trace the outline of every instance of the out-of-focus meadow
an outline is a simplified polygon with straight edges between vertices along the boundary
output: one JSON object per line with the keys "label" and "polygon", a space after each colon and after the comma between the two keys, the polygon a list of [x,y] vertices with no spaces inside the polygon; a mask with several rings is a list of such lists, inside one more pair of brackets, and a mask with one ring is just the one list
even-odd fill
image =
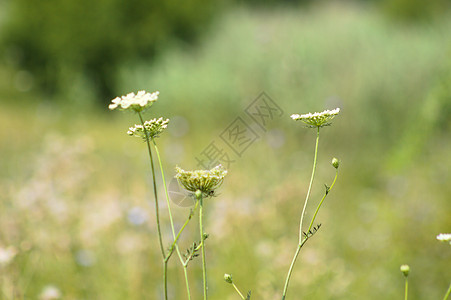
{"label": "out-of-focus meadow", "polygon": [[[396,16],[398,1],[385,1],[385,6],[368,3],[266,4],[222,4],[221,10],[195,29],[191,40],[168,39],[153,47],[152,55],[118,60],[115,68],[100,67],[113,78],[114,86],[103,85],[99,93],[88,75],[42,60],[28,69],[21,48],[2,43],[0,70],[0,250],[16,255],[9,261],[0,259],[0,299],[51,299],[51,291],[65,299],[162,299],[161,263],[156,233],[151,176],[144,143],[126,135],[127,128],[139,121],[134,114],[107,111],[107,104],[113,97],[140,90],[160,91],[160,98],[146,115],[149,119],[161,116],[171,119],[168,129],[158,140],[168,180],[173,176],[176,164],[185,169],[199,169],[197,159],[212,141],[230,154],[229,173],[217,196],[206,201],[207,255],[210,299],[239,299],[223,278],[224,273],[231,273],[240,289],[252,291],[252,299],[280,299],[286,273],[297,244],[299,219],[312,166],[315,132],[288,118],[291,114],[342,108],[332,125],[321,130],[318,168],[307,217],[311,216],[326,184],[330,184],[335,172],[329,161],[335,156],[342,160],[338,181],[319,214],[320,231],[303,248],[289,287],[288,299],[401,299],[404,292],[400,264],[410,264],[410,299],[442,299],[451,279],[451,247],[436,240],[436,234],[451,231],[451,13],[448,7],[430,10],[425,18]],[[260,138],[238,157],[221,139],[221,134],[238,116],[248,123]],[[264,91],[284,112],[260,128],[246,113],[246,108]],[[182,269],[175,258],[170,261],[169,286],[171,299],[186,299]],[[189,267],[194,300],[202,297],[200,258]],[[57,90],[49,90],[39,77],[45,66],[54,66],[45,72],[60,72]],[[197,237],[197,225],[192,221],[179,244],[186,249]],[[190,209],[173,205],[176,226],[181,226]],[[54,50],[73,47],[69,38],[57,46],[40,45]],[[148,25],[164,31],[158,21],[140,24],[144,36]],[[133,43],[124,31],[115,42],[121,50],[121,41]],[[161,209],[163,223],[168,225],[167,209],[162,200]],[[170,242],[169,226],[163,226],[166,245]],[[14,1],[4,1],[1,5],[9,13]],[[8,13],[2,13],[2,27],[7,25]],[[108,23],[115,15],[98,16]],[[58,29],[49,41],[58,41]]]}

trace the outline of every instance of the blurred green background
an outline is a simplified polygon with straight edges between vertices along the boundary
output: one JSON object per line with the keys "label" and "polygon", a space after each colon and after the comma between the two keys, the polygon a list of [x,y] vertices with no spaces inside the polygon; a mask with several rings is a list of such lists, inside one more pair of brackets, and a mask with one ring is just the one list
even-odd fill
{"label": "blurred green background", "polygon": [[[156,1],[82,0],[48,1],[4,0],[0,2],[0,157],[0,249],[16,253],[12,260],[0,262],[1,299],[52,299],[48,287],[57,288],[61,299],[162,299],[161,266],[154,218],[151,178],[144,144],[125,135],[128,127],[139,121],[135,115],[108,111],[107,105],[113,97],[140,90],[160,91],[160,99],[145,116],[149,118],[163,116],[172,119],[168,129],[158,140],[169,182],[176,164],[185,169],[198,169],[197,158],[213,140],[227,149],[219,135],[239,116],[261,137],[240,156],[228,151],[233,162],[218,196],[206,202],[207,253],[210,299],[239,299],[231,287],[223,281],[223,273],[231,273],[242,291],[252,290],[253,299],[279,299],[288,267],[297,243],[299,218],[311,171],[315,132],[288,118],[293,113],[305,113],[340,107],[341,112],[332,125],[321,130],[318,170],[307,218],[312,214],[326,183],[330,184],[335,170],[328,164],[334,155],[342,160],[339,178],[317,219],[322,228],[303,249],[291,281],[288,299],[402,299],[404,282],[398,266],[410,264],[410,299],[442,299],[451,279],[451,248],[434,237],[441,232],[451,232],[451,138],[451,14],[449,1],[261,1]],[[244,110],[264,91],[284,112],[261,128],[255,125]],[[183,276],[175,256],[170,262],[170,299],[186,299]],[[202,296],[200,260],[195,260],[189,268],[194,300]],[[198,239],[196,222],[191,223],[180,243],[182,250]],[[177,227],[184,221],[190,209],[174,206]],[[170,243],[170,228],[164,225],[165,242]],[[168,224],[166,205],[161,206],[164,223]]]}

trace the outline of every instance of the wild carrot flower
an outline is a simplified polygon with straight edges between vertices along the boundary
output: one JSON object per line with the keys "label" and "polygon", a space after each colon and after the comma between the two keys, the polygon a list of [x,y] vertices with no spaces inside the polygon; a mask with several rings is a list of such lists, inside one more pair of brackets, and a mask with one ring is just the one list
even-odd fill
{"label": "wild carrot flower", "polygon": [[142,125],[135,125],[134,127],[130,127],[127,133],[128,135],[133,136],[140,137],[145,140],[146,140],[146,132],[148,138],[153,139],[159,136],[160,133],[165,129],[166,129],[169,122],[169,119],[164,120],[161,116],[159,119],[154,118],[156,119],[149,120],[144,122],[144,126]]}
{"label": "wild carrot flower", "polygon": [[114,98],[109,106],[109,110],[113,110],[117,108],[121,110],[125,110],[129,109],[136,112],[140,112],[147,108],[151,106],[153,102],[157,101],[159,93],[158,91],[151,93],[147,93],[146,91],[142,90],[135,95],[134,93],[130,93],[124,96]]}
{"label": "wild carrot flower", "polygon": [[436,236],[437,240],[444,242],[449,242],[451,245],[451,233],[440,233],[437,237]]}
{"label": "wild carrot flower", "polygon": [[177,173],[175,177],[182,186],[187,190],[194,193],[199,190],[205,196],[210,196],[223,182],[224,178],[227,174],[227,172],[222,165],[219,165],[214,168],[210,170],[204,170],[186,171],[176,166],[176,171]]}
{"label": "wild carrot flower", "polygon": [[318,112],[299,115],[300,114],[295,114],[291,115],[291,118],[296,121],[300,120],[308,125],[313,128],[318,127],[322,127],[330,125],[328,122],[332,120],[339,112],[340,110],[341,109],[337,108],[333,110],[326,110],[322,112]]}

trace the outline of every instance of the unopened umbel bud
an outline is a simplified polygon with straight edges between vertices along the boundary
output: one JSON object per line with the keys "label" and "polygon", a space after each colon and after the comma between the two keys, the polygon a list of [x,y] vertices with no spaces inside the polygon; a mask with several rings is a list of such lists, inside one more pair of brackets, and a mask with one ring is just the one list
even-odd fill
{"label": "unopened umbel bud", "polygon": [[333,158],[331,163],[334,168],[338,169],[340,162],[338,159],[334,157],[335,158]]}
{"label": "unopened umbel bud", "polygon": [[407,265],[401,265],[400,268],[400,270],[404,275],[406,277],[408,276],[410,269],[411,268]]}
{"label": "unopened umbel bud", "polygon": [[224,279],[226,282],[231,284],[232,282],[232,276],[229,274],[224,274]]}

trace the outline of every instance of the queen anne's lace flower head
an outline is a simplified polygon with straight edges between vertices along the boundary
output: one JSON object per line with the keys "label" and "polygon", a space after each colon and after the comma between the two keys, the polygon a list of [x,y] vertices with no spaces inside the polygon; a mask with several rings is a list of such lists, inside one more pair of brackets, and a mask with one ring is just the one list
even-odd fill
{"label": "queen anne's lace flower head", "polygon": [[177,173],[175,177],[182,186],[187,190],[194,193],[198,190],[202,192],[203,196],[209,196],[213,194],[215,190],[223,183],[224,178],[227,174],[227,172],[222,165],[219,165],[214,168],[210,170],[204,170],[186,171],[176,166],[176,171]]}
{"label": "queen anne's lace flower head", "polygon": [[437,240],[444,242],[447,242],[451,244],[451,233],[440,233],[437,237],[436,236]]}
{"label": "queen anne's lace flower head", "polygon": [[109,106],[109,110],[113,110],[117,108],[121,110],[132,110],[136,112],[140,112],[147,108],[151,106],[153,102],[157,101],[159,93],[158,91],[151,93],[147,93],[146,91],[142,90],[135,95],[134,93],[130,93],[125,96],[120,97],[116,97]]}
{"label": "queen anne's lace flower head", "polygon": [[339,113],[340,109],[336,108],[337,109],[330,110],[326,110],[322,112],[318,112],[299,115],[300,114],[295,114],[291,115],[291,118],[296,121],[300,120],[308,125],[313,128],[318,127],[322,127],[330,125],[328,122],[332,120]]}
{"label": "queen anne's lace flower head", "polygon": [[155,119],[149,120],[144,122],[144,126],[142,125],[135,125],[134,127],[130,127],[127,133],[128,135],[133,136],[140,137],[146,140],[146,133],[148,138],[153,139],[159,136],[160,133],[165,129],[166,129],[169,122],[169,119],[164,120],[161,116],[159,119]]}

